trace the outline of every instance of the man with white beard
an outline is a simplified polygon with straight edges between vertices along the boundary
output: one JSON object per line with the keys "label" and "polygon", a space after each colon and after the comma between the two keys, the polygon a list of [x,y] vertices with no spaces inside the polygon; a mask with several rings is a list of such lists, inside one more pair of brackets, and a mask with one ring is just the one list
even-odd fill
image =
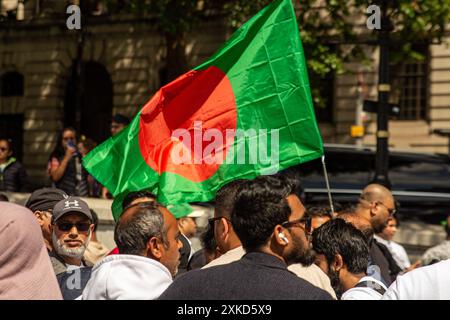
{"label": "man with white beard", "polygon": [[83,259],[83,255],[89,243],[94,226],[92,216],[88,205],[82,199],[75,197],[70,197],[60,201],[54,206],[53,211],[51,228],[52,234],[52,242],[54,251],[49,254],[56,275],[82,268],[87,266]]}

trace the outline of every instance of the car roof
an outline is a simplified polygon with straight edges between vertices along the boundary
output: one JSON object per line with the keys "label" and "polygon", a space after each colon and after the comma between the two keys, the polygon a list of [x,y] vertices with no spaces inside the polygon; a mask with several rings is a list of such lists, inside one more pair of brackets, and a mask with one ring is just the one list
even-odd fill
{"label": "car roof", "polygon": [[[390,148],[389,151],[390,155],[394,156],[398,156],[412,158],[419,160],[419,159],[426,160],[436,160],[441,161],[450,162],[450,158],[447,154],[434,153],[420,152],[416,152],[409,150],[404,150],[396,148]],[[349,152],[364,153],[373,154],[377,151],[375,146],[365,145],[362,146],[346,144],[329,144],[325,143],[324,146],[325,151],[330,151],[337,152],[335,151]]]}

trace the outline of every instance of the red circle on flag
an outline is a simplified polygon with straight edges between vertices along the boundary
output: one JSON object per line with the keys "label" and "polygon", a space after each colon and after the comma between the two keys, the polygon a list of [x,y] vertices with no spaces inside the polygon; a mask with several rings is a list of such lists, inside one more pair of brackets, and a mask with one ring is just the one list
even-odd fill
{"label": "red circle on flag", "polygon": [[231,84],[225,73],[215,66],[211,66],[204,70],[188,72],[160,89],[144,107],[141,112],[139,138],[140,151],[147,164],[160,175],[164,172],[169,172],[178,174],[194,182],[202,182],[211,177],[225,160],[229,147],[233,144],[237,123],[237,111],[235,98]]}

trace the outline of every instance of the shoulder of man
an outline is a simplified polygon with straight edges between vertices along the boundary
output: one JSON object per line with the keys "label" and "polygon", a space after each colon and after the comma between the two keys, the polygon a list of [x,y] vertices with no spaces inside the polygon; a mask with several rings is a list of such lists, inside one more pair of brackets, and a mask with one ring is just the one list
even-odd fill
{"label": "shoulder of man", "polygon": [[50,252],[49,254],[50,260],[52,264],[53,269],[56,275],[58,275],[67,271],[67,267],[63,260],[60,256],[53,252]]}

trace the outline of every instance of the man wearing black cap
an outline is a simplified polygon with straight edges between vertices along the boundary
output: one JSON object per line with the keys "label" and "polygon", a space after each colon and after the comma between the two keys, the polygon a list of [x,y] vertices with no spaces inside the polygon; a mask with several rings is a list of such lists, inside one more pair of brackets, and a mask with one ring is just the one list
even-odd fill
{"label": "man wearing black cap", "polygon": [[50,229],[53,208],[55,204],[69,197],[64,191],[56,188],[43,188],[37,190],[32,193],[25,206],[33,212],[36,217],[41,228],[45,244],[48,251],[50,252],[53,250],[52,241],[52,233]]}
{"label": "man wearing black cap", "polygon": [[51,226],[52,234],[52,242],[54,250],[50,255],[55,272],[57,275],[64,272],[84,267],[86,266],[83,257],[85,251],[89,243],[94,226],[92,216],[88,206],[82,199],[75,197],[70,197],[60,201],[54,206]]}

